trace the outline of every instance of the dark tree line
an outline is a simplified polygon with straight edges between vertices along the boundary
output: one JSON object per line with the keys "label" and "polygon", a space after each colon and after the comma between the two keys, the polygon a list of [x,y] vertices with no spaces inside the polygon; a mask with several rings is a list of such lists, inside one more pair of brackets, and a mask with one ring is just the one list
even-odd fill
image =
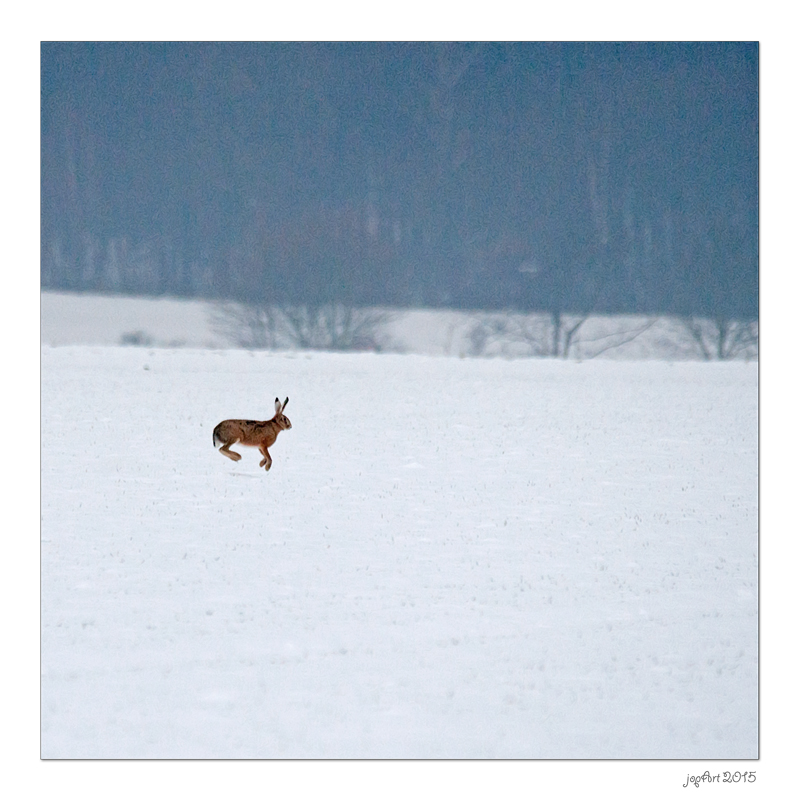
{"label": "dark tree line", "polygon": [[427,306],[548,311],[551,315],[615,312],[756,319],[758,304],[758,50],[755,44],[491,44],[215,44],[43,43],[42,48],[42,286],[54,289],[193,296],[275,304]]}

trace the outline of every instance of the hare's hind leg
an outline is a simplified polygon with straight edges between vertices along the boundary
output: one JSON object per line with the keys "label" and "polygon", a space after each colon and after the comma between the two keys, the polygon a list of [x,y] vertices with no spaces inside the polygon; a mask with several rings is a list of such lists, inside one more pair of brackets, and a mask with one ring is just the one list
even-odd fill
{"label": "hare's hind leg", "polygon": [[241,460],[241,455],[238,453],[230,450],[229,448],[237,443],[241,440],[237,439],[223,445],[219,450],[219,452],[234,461],[238,461]]}
{"label": "hare's hind leg", "polygon": [[272,463],[272,459],[266,447],[262,446],[258,448],[264,457],[258,466],[264,467],[266,471],[270,470]]}

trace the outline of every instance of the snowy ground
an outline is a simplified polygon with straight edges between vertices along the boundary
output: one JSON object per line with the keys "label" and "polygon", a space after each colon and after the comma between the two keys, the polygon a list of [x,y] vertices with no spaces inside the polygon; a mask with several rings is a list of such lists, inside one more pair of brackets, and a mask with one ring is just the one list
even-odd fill
{"label": "snowy ground", "polygon": [[[208,757],[565,758],[741,759],[758,757],[757,364],[455,359],[415,355],[352,355],[46,345],[41,352],[42,409],[41,448],[42,755],[46,758]],[[213,451],[210,431],[223,417],[269,417],[276,394],[291,399],[286,411],[294,426],[273,447],[274,468],[266,475],[252,449],[236,465]]]}

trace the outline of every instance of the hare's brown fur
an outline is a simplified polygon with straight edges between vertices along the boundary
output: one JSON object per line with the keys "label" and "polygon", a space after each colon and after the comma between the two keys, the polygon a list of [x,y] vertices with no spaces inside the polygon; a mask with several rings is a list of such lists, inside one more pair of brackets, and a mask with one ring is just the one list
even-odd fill
{"label": "hare's brown fur", "polygon": [[283,430],[291,429],[291,421],[282,413],[288,402],[288,396],[282,405],[277,397],[275,401],[275,414],[272,419],[264,421],[229,419],[218,424],[213,431],[213,440],[215,447],[220,447],[219,452],[234,461],[238,461],[242,458],[240,454],[229,449],[236,444],[257,447],[264,457],[259,465],[269,471],[272,464],[272,459],[267,449],[274,444],[279,433]]}

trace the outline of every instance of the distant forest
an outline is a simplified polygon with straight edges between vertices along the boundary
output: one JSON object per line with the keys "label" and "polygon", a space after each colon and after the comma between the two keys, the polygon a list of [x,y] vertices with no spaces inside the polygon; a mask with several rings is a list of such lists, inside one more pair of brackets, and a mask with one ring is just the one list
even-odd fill
{"label": "distant forest", "polygon": [[336,303],[347,306],[437,307],[578,313],[631,313],[754,319],[758,316],[758,45],[753,43],[252,43],[43,43],[41,50],[41,276],[45,289],[214,298],[290,306]]}

